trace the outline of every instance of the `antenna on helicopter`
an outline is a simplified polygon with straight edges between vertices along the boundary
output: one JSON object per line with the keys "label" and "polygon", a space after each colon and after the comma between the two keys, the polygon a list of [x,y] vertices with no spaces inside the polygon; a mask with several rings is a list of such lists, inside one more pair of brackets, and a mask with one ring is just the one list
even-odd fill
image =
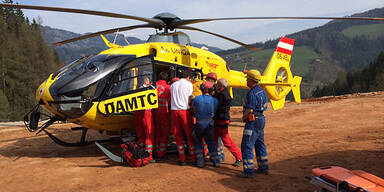
{"label": "antenna on helicopter", "polygon": [[247,63],[246,61],[244,67],[243,72],[246,71]]}
{"label": "antenna on helicopter", "polygon": [[118,29],[116,32],[116,33],[113,43],[114,44],[115,44],[119,31]]}
{"label": "antenna on helicopter", "polygon": [[126,40],[127,45],[130,45],[129,41],[128,41],[126,36],[124,35],[123,34],[124,38],[125,42]]}

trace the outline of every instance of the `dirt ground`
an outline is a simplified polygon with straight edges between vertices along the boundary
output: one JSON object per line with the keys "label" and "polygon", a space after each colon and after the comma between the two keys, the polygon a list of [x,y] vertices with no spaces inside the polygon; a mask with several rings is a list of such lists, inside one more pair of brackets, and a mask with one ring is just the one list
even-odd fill
{"label": "dirt ground", "polygon": [[[305,100],[301,104],[287,103],[284,109],[276,111],[266,110],[267,121],[265,131],[265,136],[270,166],[270,176],[258,175],[253,179],[243,179],[235,177],[243,168],[235,168],[230,165],[234,162],[233,156],[225,148],[226,160],[219,169],[209,165],[202,169],[191,165],[183,166],[177,165],[177,155],[170,155],[162,162],[151,164],[142,168],[132,168],[113,163],[94,145],[77,148],[58,146],[45,135],[41,134],[37,136],[25,130],[21,125],[17,125],[4,123],[0,124],[0,191],[122,191],[275,191],[313,191],[313,188],[304,177],[311,175],[311,169],[321,166],[333,165],[340,166],[350,169],[361,169],[384,178],[384,92]],[[232,107],[230,134],[234,141],[240,146],[244,123],[240,122],[241,107]],[[80,132],[69,131],[63,128],[73,127],[73,124],[58,124],[49,128],[55,135],[66,140],[75,140],[80,137]],[[91,132],[90,137],[97,137],[98,132]],[[105,146],[111,148],[114,144],[109,144]]]}

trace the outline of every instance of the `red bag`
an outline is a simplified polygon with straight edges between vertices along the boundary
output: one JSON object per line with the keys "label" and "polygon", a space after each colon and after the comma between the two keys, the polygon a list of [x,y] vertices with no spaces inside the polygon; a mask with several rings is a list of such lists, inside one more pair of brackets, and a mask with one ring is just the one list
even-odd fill
{"label": "red bag", "polygon": [[126,143],[121,145],[122,151],[122,156],[125,161],[132,167],[140,167],[144,166],[148,164],[150,160],[150,156],[149,152],[145,151],[143,148],[139,147],[136,143],[130,142],[126,142]]}

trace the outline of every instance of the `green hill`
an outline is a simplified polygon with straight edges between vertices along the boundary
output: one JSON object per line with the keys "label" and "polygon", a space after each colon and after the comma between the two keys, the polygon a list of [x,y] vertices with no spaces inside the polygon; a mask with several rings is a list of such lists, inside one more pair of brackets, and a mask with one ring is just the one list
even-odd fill
{"label": "green hill", "polygon": [[360,36],[374,36],[372,37],[379,36],[384,36],[384,24],[369,24],[367,25],[353,26],[343,30],[342,33],[346,36],[350,38],[354,38]]}
{"label": "green hill", "polygon": [[362,70],[352,70],[347,73],[340,73],[335,81],[321,88],[319,86],[313,93],[313,97],[318,97],[334,95],[340,95],[354,93],[362,92],[383,91],[384,89],[384,51],[379,56],[365,68]]}
{"label": "green hill", "polygon": [[[384,50],[384,23],[377,21],[364,21],[360,20],[352,21],[333,20],[322,26],[287,35],[287,37],[295,39],[295,45],[292,57],[291,64],[294,75],[299,75],[303,77],[302,90],[302,98],[310,97],[313,90],[317,87],[321,87],[335,80],[339,73],[347,72],[353,69],[362,69],[372,61],[380,52]],[[267,64],[279,40],[279,38],[262,43],[256,43],[252,45],[264,49],[258,52],[254,52],[241,48],[237,48],[217,53],[224,58],[232,69],[243,70],[246,64],[247,69],[255,68],[263,71]],[[384,7],[353,15],[357,17],[384,17]]]}

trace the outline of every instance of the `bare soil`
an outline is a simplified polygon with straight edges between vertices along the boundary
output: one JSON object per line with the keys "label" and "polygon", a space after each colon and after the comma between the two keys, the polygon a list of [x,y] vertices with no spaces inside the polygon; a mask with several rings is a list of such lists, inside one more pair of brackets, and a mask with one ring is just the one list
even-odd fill
{"label": "bare soil", "polygon": [[[95,145],[75,148],[58,146],[44,134],[35,135],[25,130],[22,125],[4,123],[0,124],[0,191],[155,191],[300,191],[313,191],[313,188],[304,177],[311,175],[311,170],[316,167],[332,165],[340,166],[350,169],[360,169],[384,178],[384,92],[374,92],[376,93],[359,94],[304,100],[301,104],[287,103],[284,109],[276,111],[266,110],[267,121],[265,131],[265,136],[270,166],[270,176],[258,175],[253,179],[239,179],[235,176],[243,169],[230,166],[234,161],[233,156],[225,148],[226,160],[219,169],[209,165],[202,169],[191,165],[183,166],[177,165],[177,155],[171,154],[163,161],[140,168],[132,168],[111,162]],[[230,134],[233,140],[240,146],[243,128],[244,124],[240,120],[242,107],[232,107]],[[81,133],[77,131],[69,131],[67,128],[77,126],[72,124],[56,124],[49,128],[55,135],[66,140],[75,141],[80,138]],[[109,143],[106,147],[118,152],[118,144]],[[99,137],[97,132],[90,131],[89,139]]]}

